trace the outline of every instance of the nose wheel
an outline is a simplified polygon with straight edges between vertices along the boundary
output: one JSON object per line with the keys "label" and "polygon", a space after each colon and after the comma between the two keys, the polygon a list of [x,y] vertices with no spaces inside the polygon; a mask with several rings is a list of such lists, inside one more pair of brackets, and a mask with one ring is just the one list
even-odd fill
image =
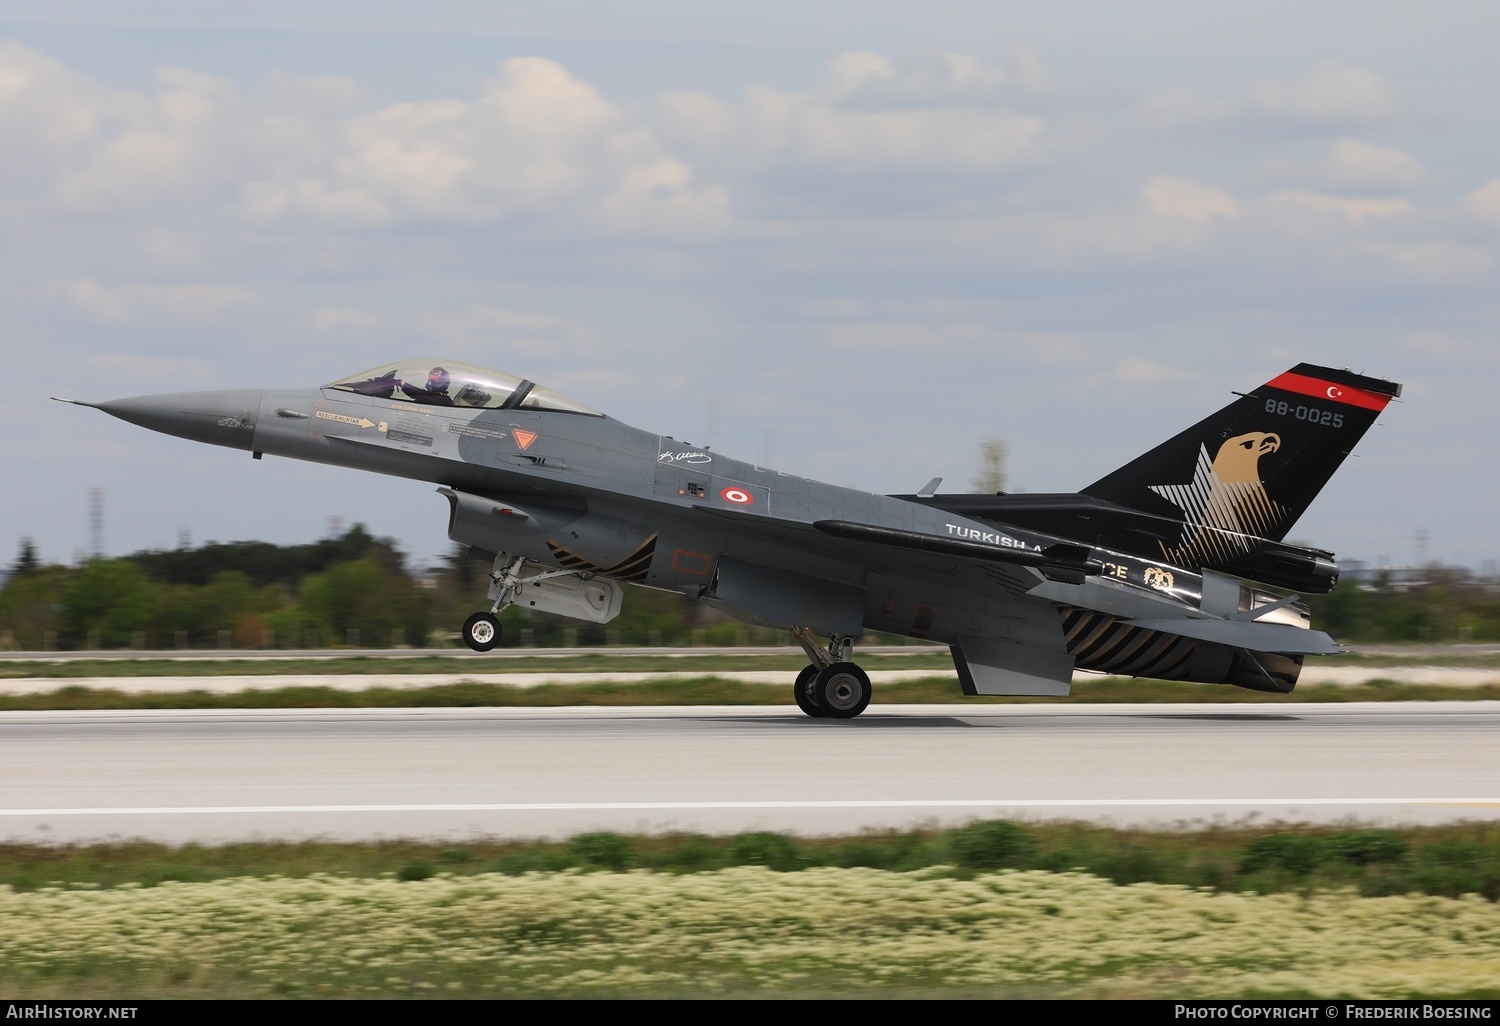
{"label": "nose wheel", "polygon": [[502,629],[496,617],[488,612],[476,612],[466,620],[463,629],[463,638],[468,647],[475,651],[485,652],[494,649],[500,642],[502,635]]}

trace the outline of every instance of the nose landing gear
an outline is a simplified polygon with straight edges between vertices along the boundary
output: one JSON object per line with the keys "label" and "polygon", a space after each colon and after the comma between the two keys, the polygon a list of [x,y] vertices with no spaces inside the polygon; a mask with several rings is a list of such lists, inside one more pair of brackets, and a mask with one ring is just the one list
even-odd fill
{"label": "nose landing gear", "polygon": [[[522,574],[526,561],[524,557],[511,557],[503,553],[497,556],[491,573],[488,596],[494,600],[488,611],[474,613],[465,622],[462,633],[465,644],[473,650],[483,652],[493,650],[501,641],[502,629],[497,616],[505,608],[516,603],[523,589],[548,581],[574,578],[579,581],[592,581],[595,574],[569,569],[542,571],[523,578]],[[580,598],[584,605],[578,610],[559,608],[558,602],[565,603],[575,598],[574,589],[561,594],[550,594],[547,604],[538,599],[528,600],[529,606],[539,606],[544,612],[560,612],[564,615],[581,616],[604,622],[618,612],[619,585],[604,581],[604,587],[612,590]]]}
{"label": "nose landing gear", "polygon": [[792,633],[813,661],[798,674],[794,687],[794,696],[799,707],[807,715],[818,718],[850,719],[862,714],[872,698],[872,686],[867,674],[852,661],[852,639],[845,635],[832,635],[829,646],[824,647],[810,628],[791,628]]}
{"label": "nose landing gear", "polygon": [[476,612],[467,619],[463,627],[463,640],[472,650],[483,652],[492,650],[499,644],[502,636],[502,629],[496,616],[489,612]]}

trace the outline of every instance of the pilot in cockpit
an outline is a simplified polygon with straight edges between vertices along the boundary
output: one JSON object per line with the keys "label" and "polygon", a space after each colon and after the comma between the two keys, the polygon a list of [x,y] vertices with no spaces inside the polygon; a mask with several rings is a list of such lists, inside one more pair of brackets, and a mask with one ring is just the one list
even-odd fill
{"label": "pilot in cockpit", "polygon": [[447,406],[454,406],[454,401],[447,392],[451,382],[449,371],[438,365],[430,371],[425,385],[416,385],[403,381],[399,383],[400,390],[414,402],[421,404]]}

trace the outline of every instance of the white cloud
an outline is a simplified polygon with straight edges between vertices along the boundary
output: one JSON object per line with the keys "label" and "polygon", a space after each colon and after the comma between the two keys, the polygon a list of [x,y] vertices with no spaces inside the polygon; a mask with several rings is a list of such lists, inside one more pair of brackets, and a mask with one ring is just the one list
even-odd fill
{"label": "white cloud", "polygon": [[1131,356],[1118,360],[1113,367],[1103,373],[1091,376],[1083,382],[1084,387],[1096,388],[1113,384],[1128,383],[1133,385],[1192,380],[1198,377],[1197,373],[1188,368],[1164,364],[1147,358]]}
{"label": "white cloud", "polygon": [[1143,189],[1142,196],[1149,208],[1160,216],[1203,222],[1216,217],[1238,218],[1243,212],[1241,205],[1228,193],[1218,188],[1171,176],[1159,176],[1150,180]]}
{"label": "white cloud", "polygon": [[1500,177],[1487,183],[1466,196],[1462,204],[1463,209],[1484,220],[1500,224]]}
{"label": "white cloud", "polygon": [[1367,244],[1366,251],[1393,267],[1402,277],[1418,281],[1442,284],[1456,284],[1472,282],[1488,276],[1494,268],[1494,259],[1487,250],[1472,246],[1442,241],[1407,243],[1375,241]]}
{"label": "white cloud", "polygon": [[1389,81],[1375,72],[1333,60],[1319,62],[1309,74],[1297,79],[1266,80],[1253,84],[1246,93],[1249,106],[1261,114],[1281,119],[1328,125],[1383,122],[1392,118],[1400,111],[1395,89]]}
{"label": "white cloud", "polygon": [[13,148],[18,142],[61,148],[94,138],[103,118],[118,112],[114,96],[87,77],[69,68],[61,62],[13,41],[0,41],[0,121],[7,133],[7,151],[14,157],[23,156]]}
{"label": "white cloud", "polygon": [[1134,114],[1147,127],[1157,131],[1198,130],[1269,121],[1315,129],[1377,124],[1392,120],[1401,110],[1394,85],[1377,73],[1336,61],[1324,60],[1301,78],[1254,81],[1240,95],[1211,97],[1192,87],[1173,87],[1153,95],[1138,105]]}
{"label": "white cloud", "polygon": [[240,211],[245,218],[253,222],[273,222],[278,220],[308,218],[334,226],[371,227],[387,224],[395,218],[392,209],[363,188],[334,188],[322,181],[307,178],[294,181],[255,181],[244,184],[240,191]]}
{"label": "white cloud", "polygon": [[202,265],[203,259],[202,247],[198,238],[189,234],[156,228],[149,228],[144,232],[139,245],[139,251],[143,257],[163,267],[175,269],[183,269]]}
{"label": "white cloud", "polygon": [[160,318],[197,321],[218,319],[233,307],[256,302],[259,298],[254,291],[244,286],[211,284],[165,285],[138,282],[110,285],[91,280],[77,280],[63,286],[62,293],[70,305],[80,313],[96,320],[116,323],[141,319]]}
{"label": "white cloud", "polygon": [[[843,104],[908,105],[937,106],[991,102],[997,101],[1012,78],[1004,69],[986,66],[975,56],[932,50],[921,50],[893,57],[867,52],[850,52],[838,55],[827,62],[828,75],[822,93],[829,99]],[[1039,60],[1032,55],[1021,60],[1027,80],[1035,80],[1043,75]]]}
{"label": "white cloud", "polygon": [[639,235],[684,238],[719,237],[732,222],[729,191],[722,186],[702,187],[695,182],[692,169],[679,161],[665,159],[653,165],[631,171],[613,194],[602,202],[601,211],[606,221],[614,228]]}
{"label": "white cloud", "polygon": [[957,171],[970,173],[1007,167],[1035,153],[1042,138],[1044,121],[1004,109],[948,108],[933,110],[894,110],[867,112],[800,104],[789,113],[786,129],[788,154],[800,163],[844,171]]}
{"label": "white cloud", "polygon": [[439,343],[442,355],[472,360],[483,365],[492,364],[495,352],[528,351],[535,354],[563,351],[574,354],[596,351],[602,342],[592,327],[581,321],[544,312],[518,310],[480,303],[458,310],[426,310],[412,318],[415,330]]}
{"label": "white cloud", "polygon": [[1353,199],[1305,191],[1286,190],[1274,192],[1267,198],[1271,204],[1285,204],[1322,213],[1339,215],[1351,222],[1358,223],[1368,219],[1389,217],[1410,212],[1413,208],[1412,203],[1402,198],[1363,198]]}
{"label": "white cloud", "polygon": [[1255,177],[1262,181],[1306,183],[1337,190],[1376,191],[1403,191],[1423,186],[1430,176],[1421,163],[1399,149],[1379,146],[1351,138],[1343,138],[1333,142],[1322,157],[1311,163],[1281,160],[1264,162],[1256,171]]}

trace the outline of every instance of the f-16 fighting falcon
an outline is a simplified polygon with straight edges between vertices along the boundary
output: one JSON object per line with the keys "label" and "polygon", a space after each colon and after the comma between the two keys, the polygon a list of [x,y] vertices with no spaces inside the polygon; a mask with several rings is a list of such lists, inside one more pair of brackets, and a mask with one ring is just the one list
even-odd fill
{"label": "f-16 fighting falcon", "polygon": [[1401,394],[1399,383],[1302,363],[1075,494],[937,494],[938,478],[916,494],[878,495],[784,474],[634,427],[526,379],[452,360],[397,361],[311,389],[202,391],[83,403],[133,424],[197,441],[433,482],[449,504],[448,537],[491,564],[489,605],[462,627],[468,647],[485,652],[500,643],[499,613],[512,604],[604,624],[620,613],[624,582],[681,593],[749,623],[788,630],[811,660],[794,682],[795,701],[811,717],[853,718],[871,702],[871,682],[854,660],[853,642],[865,629],[948,644],[964,694],[1066,696],[1075,669],[1289,693],[1306,655],[1341,651],[1328,635],[1313,630],[1298,594],[1330,592],[1340,572],[1330,552],[1286,544],[1285,535],[1391,399]]}

